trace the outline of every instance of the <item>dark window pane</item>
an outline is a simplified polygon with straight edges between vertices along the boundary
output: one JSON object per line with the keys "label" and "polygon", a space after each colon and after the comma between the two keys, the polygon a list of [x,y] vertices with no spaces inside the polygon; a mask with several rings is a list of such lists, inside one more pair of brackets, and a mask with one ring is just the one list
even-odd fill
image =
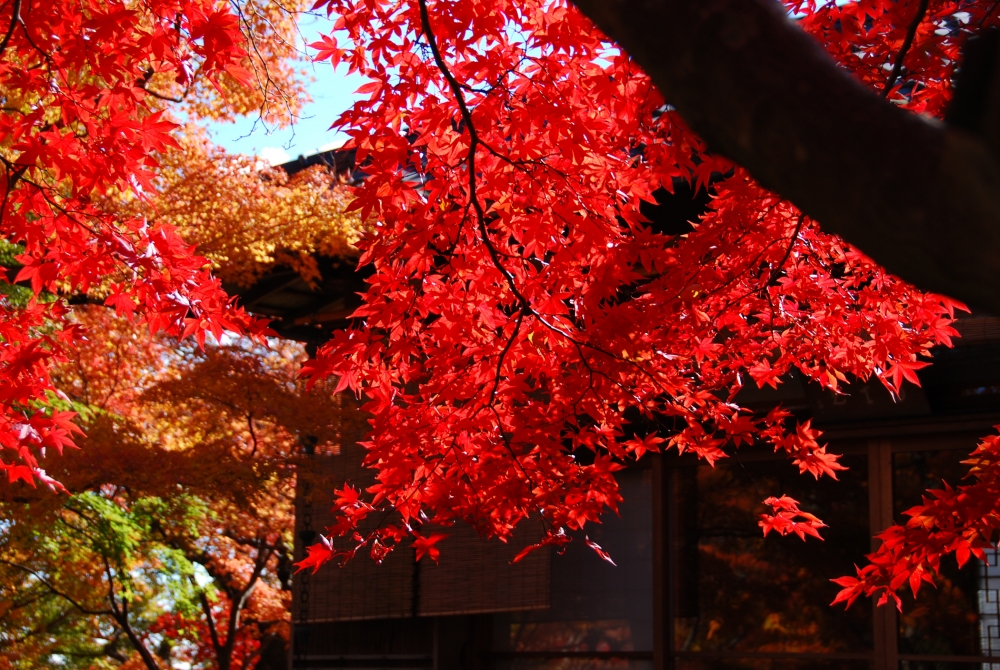
{"label": "dark window pane", "polygon": [[972,662],[939,661],[929,660],[902,660],[899,666],[900,670],[1000,670],[1000,664]]}
{"label": "dark window pane", "polygon": [[526,658],[506,659],[496,662],[496,670],[653,670],[653,664],[651,660],[574,658],[556,658],[548,659]]}
{"label": "dark window pane", "polygon": [[[900,592],[904,608],[899,618],[899,652],[905,654],[980,655],[980,636],[985,633],[988,647],[989,630],[981,631],[979,619],[979,573],[984,571],[977,561],[971,561],[960,571],[953,556],[943,558],[941,574],[936,581],[936,589],[925,585],[915,600],[907,588]],[[969,456],[965,451],[948,450],[911,452],[894,454],[894,521],[904,524],[907,518],[902,512],[921,503],[921,497],[928,488],[940,488],[942,479],[952,485],[960,484],[969,467],[960,463]],[[931,664],[919,668],[936,668]]]}
{"label": "dark window pane", "polygon": [[[583,652],[652,651],[652,526],[651,473],[649,469],[622,470],[617,477],[624,500],[620,507],[620,517],[608,511],[601,524],[588,529],[589,537],[610,554],[617,566],[604,561],[581,541],[575,541],[565,547],[564,555],[552,555],[550,608],[495,614],[494,619],[494,649],[503,652],[530,652],[561,651]],[[539,667],[562,667],[619,667],[611,665],[556,665]]]}
{"label": "dark window pane", "polygon": [[295,655],[297,660],[322,659],[346,659],[366,657],[376,657],[412,659],[428,663],[416,663],[417,667],[431,664],[433,652],[434,623],[432,619],[392,619],[376,621],[326,622],[295,626]]}
{"label": "dark window pane", "polygon": [[757,658],[753,659],[717,659],[679,660],[676,666],[677,670],[849,670],[874,670],[873,663],[858,659],[828,660],[806,659],[778,659]]}
{"label": "dark window pane", "polygon": [[591,652],[635,651],[632,632],[627,619],[618,620],[568,621],[531,621],[510,623],[511,651],[515,652],[556,650],[560,651]]}
{"label": "dark window pane", "polygon": [[[866,458],[857,455],[841,461],[850,469],[840,475],[840,481],[801,475],[788,461],[763,461],[679,469],[675,477],[678,500],[675,547],[677,562],[675,644],[680,651],[753,652],[857,652],[872,649],[872,607],[860,602],[849,610],[829,607],[839,588],[829,580],[855,571],[853,567],[870,549]],[[831,527],[823,530],[825,542],[772,535],[764,539],[758,521],[764,496],[785,494],[797,499],[804,509],[817,515]],[[697,561],[686,555],[692,544],[697,547]],[[752,665],[711,665],[703,667],[759,667]]]}

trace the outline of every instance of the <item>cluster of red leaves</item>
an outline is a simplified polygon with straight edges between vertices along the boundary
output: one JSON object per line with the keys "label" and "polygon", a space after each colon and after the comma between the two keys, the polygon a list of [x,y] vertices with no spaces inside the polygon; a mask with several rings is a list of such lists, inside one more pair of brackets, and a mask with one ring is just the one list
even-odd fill
{"label": "cluster of red leaves", "polygon": [[[115,0],[72,0],[56,3],[40,0],[21,0],[0,6],[0,77],[5,105],[0,113],[0,236],[5,242],[22,245],[19,271],[10,280],[29,283],[34,294],[79,295],[100,286],[117,312],[142,318],[153,330],[200,338],[226,331],[261,333],[263,327],[234,306],[198,256],[170,228],[139,219],[121,220],[103,211],[98,204],[104,196],[130,192],[140,199],[149,188],[156,164],[150,154],[175,143],[170,134],[175,125],[162,118],[161,103],[144,88],[153,76],[170,76],[184,86],[195,63],[209,80],[223,72],[245,81],[245,42],[232,9],[211,0],[154,0],[138,3]],[[37,453],[71,444],[70,416],[45,409],[47,395],[54,392],[47,370],[84,333],[66,321],[63,303],[34,300],[25,308],[3,297],[0,301],[0,368],[5,384],[0,400],[0,444],[13,452],[13,461],[1,465],[11,480],[45,479],[37,461]]]}
{"label": "cluster of red leaves", "polygon": [[[259,654],[261,644],[258,638],[253,636],[253,626],[243,626],[236,631],[218,630],[208,625],[206,619],[181,613],[169,612],[160,615],[150,628],[149,632],[160,635],[172,645],[180,645],[171,649],[173,658],[189,663],[194,667],[212,667],[218,662],[213,642],[222,645],[227,643],[226,634],[234,634],[238,636],[233,645],[229,668],[233,670],[243,670],[252,667]],[[229,603],[223,596],[211,609],[216,620],[225,621],[228,617]],[[192,640],[197,641],[194,645],[189,644]]]}
{"label": "cluster of red leaves", "polygon": [[773,530],[782,536],[794,533],[801,539],[805,540],[807,535],[823,540],[818,530],[827,526],[815,516],[801,510],[798,501],[784,495],[780,497],[770,497],[764,500],[764,504],[772,508],[773,514],[761,514],[759,524],[765,537]]}
{"label": "cluster of red leaves", "polygon": [[933,576],[939,572],[941,557],[954,552],[959,566],[964,566],[972,556],[986,562],[986,551],[996,546],[992,540],[1000,529],[1000,435],[985,437],[965,463],[970,465],[969,484],[956,487],[944,483],[942,489],[931,489],[920,504],[903,513],[910,518],[904,525],[894,525],[877,536],[882,542],[878,549],[867,557],[870,563],[857,570],[857,577],[845,576],[834,581],[843,587],[834,602],[845,602],[849,606],[862,594],[867,596],[880,595],[879,604],[885,604],[891,596],[899,609],[902,603],[895,591],[907,585],[915,597],[924,582],[933,584]]}
{"label": "cluster of red leaves", "polygon": [[[368,176],[353,206],[380,223],[361,248],[374,273],[358,315],[365,325],[336,335],[307,367],[309,376],[338,376],[340,388],[366,394],[373,419],[366,463],[379,471],[371,503],[351,502],[331,534],[348,538],[347,556],[372,542],[380,555],[421,522],[469,521],[485,535],[507,539],[516,523],[537,512],[551,525],[544,545],[616,508],[621,498],[613,474],[627,460],[668,446],[716,462],[741,444],[760,441],[786,452],[803,473],[834,475],[841,467],[808,424],[797,426],[782,409],[757,417],[733,402],[744,383],[776,385],[792,369],[835,392],[847,379],[877,377],[893,392],[919,368],[932,345],[949,345],[956,302],[911,288],[753,182],[743,170],[708,152],[633,63],[570,5],[546,0],[318,0],[337,20],[343,46],[331,37],[315,45],[323,60],[342,61],[371,80],[360,91],[369,95],[341,118]],[[917,1],[865,0],[850,4],[787,2],[802,24],[864,81],[879,87],[917,9]],[[966,25],[981,21],[991,3],[935,2],[911,47],[905,78],[892,85],[893,102],[939,113]],[[661,187],[672,191],[681,179],[702,187],[714,181],[711,210],[689,230],[656,230],[638,210]],[[791,520],[799,512],[783,499],[781,511],[765,528],[815,534],[816,525]],[[388,508],[400,513],[402,522],[361,534],[358,524],[372,512]],[[314,567],[340,553],[330,545],[306,561]]]}
{"label": "cluster of red leaves", "polygon": [[961,46],[970,34],[998,24],[996,9],[990,1],[966,0],[930,0],[900,65],[898,79],[890,80],[900,52],[920,8],[921,0],[864,0],[842,4],[817,0],[784,0],[790,11],[800,17],[799,25],[819,41],[832,56],[864,83],[914,112],[941,117],[951,96],[952,75],[956,64],[961,62]]}
{"label": "cluster of red leaves", "polygon": [[6,472],[9,483],[21,480],[33,486],[36,476],[55,490],[61,490],[61,485],[50,479],[38,465],[31,448],[36,448],[42,451],[52,448],[61,453],[64,446],[72,445],[72,434],[80,431],[72,422],[73,412],[47,412],[32,407],[49,383],[47,364],[66,341],[74,338],[76,330],[69,328],[55,337],[48,334],[37,334],[48,323],[65,315],[65,309],[58,305],[34,303],[24,309],[14,309],[0,303],[0,372],[5,380],[0,393],[0,407],[7,411],[0,412],[0,447],[16,454],[19,462],[5,463],[0,459],[0,470]]}

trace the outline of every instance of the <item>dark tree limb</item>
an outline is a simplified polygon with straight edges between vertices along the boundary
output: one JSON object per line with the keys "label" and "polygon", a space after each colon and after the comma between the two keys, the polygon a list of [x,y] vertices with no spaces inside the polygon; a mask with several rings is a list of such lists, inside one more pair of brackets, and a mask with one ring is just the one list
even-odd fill
{"label": "dark tree limb", "polygon": [[0,44],[0,56],[2,56],[6,50],[12,37],[17,24],[22,20],[20,14],[21,4],[21,0],[13,0],[12,13],[11,19],[7,30]]}
{"label": "dark tree limb", "polygon": [[919,6],[914,16],[909,25],[902,44],[896,56],[889,76],[886,81],[881,94],[883,98],[887,98],[892,89],[902,72],[906,56],[915,39],[916,33],[927,12],[929,4],[929,0],[920,0]]}
{"label": "dark tree limb", "polygon": [[[902,110],[856,82],[831,59],[816,42],[793,24],[776,0],[573,0],[576,5],[635,59],[690,126],[716,151],[744,166],[763,185],[790,200],[828,231],[843,236],[893,273],[923,289],[952,296],[982,310],[1000,314],[1000,152],[985,136],[941,124]],[[1000,111],[997,78],[991,75],[984,98],[992,103],[987,115],[995,118]]]}
{"label": "dark tree limb", "polygon": [[106,555],[102,557],[108,584],[108,598],[111,610],[110,614],[137,652],[148,670],[160,670],[160,665],[154,656],[146,646],[145,642],[142,638],[131,626],[128,609],[128,600],[124,593],[120,599],[116,596],[115,581],[115,573]]}
{"label": "dark tree limb", "polygon": [[[223,647],[218,635],[210,602],[204,590],[199,589],[199,600],[206,620],[210,635],[211,642],[217,658],[218,659],[223,656]],[[192,576],[191,580],[194,587],[199,588]]]}

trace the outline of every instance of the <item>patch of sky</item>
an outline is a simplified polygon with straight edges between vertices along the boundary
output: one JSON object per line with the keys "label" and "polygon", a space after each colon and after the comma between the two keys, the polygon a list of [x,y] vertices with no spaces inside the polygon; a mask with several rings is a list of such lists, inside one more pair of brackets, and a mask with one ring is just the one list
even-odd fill
{"label": "patch of sky", "polygon": [[215,142],[230,152],[257,156],[273,165],[281,164],[302,155],[307,155],[339,147],[347,137],[330,129],[335,120],[360,97],[354,92],[366,81],[361,75],[347,75],[347,65],[342,65],[335,70],[329,62],[312,63],[311,58],[315,51],[306,45],[318,40],[323,35],[333,32],[333,21],[324,15],[305,14],[299,24],[298,46],[303,55],[302,64],[314,81],[307,82],[307,89],[312,101],[303,106],[301,114],[296,123],[286,128],[276,128],[256,117],[244,117],[233,123],[209,122],[204,124]]}

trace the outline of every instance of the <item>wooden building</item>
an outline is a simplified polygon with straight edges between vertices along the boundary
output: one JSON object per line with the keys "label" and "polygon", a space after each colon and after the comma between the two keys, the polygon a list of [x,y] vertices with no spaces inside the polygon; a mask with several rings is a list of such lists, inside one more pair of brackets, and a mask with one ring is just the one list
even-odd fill
{"label": "wooden building", "polygon": [[[415,561],[413,549],[398,549],[380,566],[361,556],[344,568],[328,567],[313,575],[298,573],[293,582],[293,669],[530,670],[608,669],[915,670],[1000,670],[1000,571],[995,553],[987,567],[973,562],[962,569],[947,561],[938,588],[925,588],[918,601],[905,597],[903,614],[860,601],[847,611],[829,605],[838,589],[829,579],[848,574],[874,546],[872,535],[893,522],[943,479],[957,484],[967,468],[960,463],[1000,419],[1000,319],[978,318],[961,321],[963,336],[955,349],[936,351],[934,365],[922,372],[923,388],[908,386],[901,400],[895,403],[877,381],[838,397],[790,376],[777,390],[746,391],[738,400],[747,407],[764,410],[780,402],[802,419],[811,418],[849,469],[837,481],[801,476],[786,458],[749,447],[714,468],[687,456],[650,456],[618,474],[625,501],[619,518],[611,515],[589,535],[610,553],[618,566],[603,562],[582,543],[571,543],[562,555],[543,549],[515,566],[508,562],[517,550],[542,535],[538,524],[523,523],[513,543],[485,542],[463,527],[449,528],[439,564]],[[275,273],[243,295],[250,309],[278,318],[276,329],[285,336],[318,343],[352,310],[361,281],[351,268],[331,262],[316,292],[290,274]],[[332,487],[348,479],[359,485],[372,475],[360,469],[359,436],[345,436],[339,455],[311,454],[302,468],[297,496],[296,560],[328,522]],[[825,542],[762,535],[756,520],[763,497],[784,492],[826,521]],[[681,194],[650,213],[662,226],[681,225],[696,215],[704,200]]]}

